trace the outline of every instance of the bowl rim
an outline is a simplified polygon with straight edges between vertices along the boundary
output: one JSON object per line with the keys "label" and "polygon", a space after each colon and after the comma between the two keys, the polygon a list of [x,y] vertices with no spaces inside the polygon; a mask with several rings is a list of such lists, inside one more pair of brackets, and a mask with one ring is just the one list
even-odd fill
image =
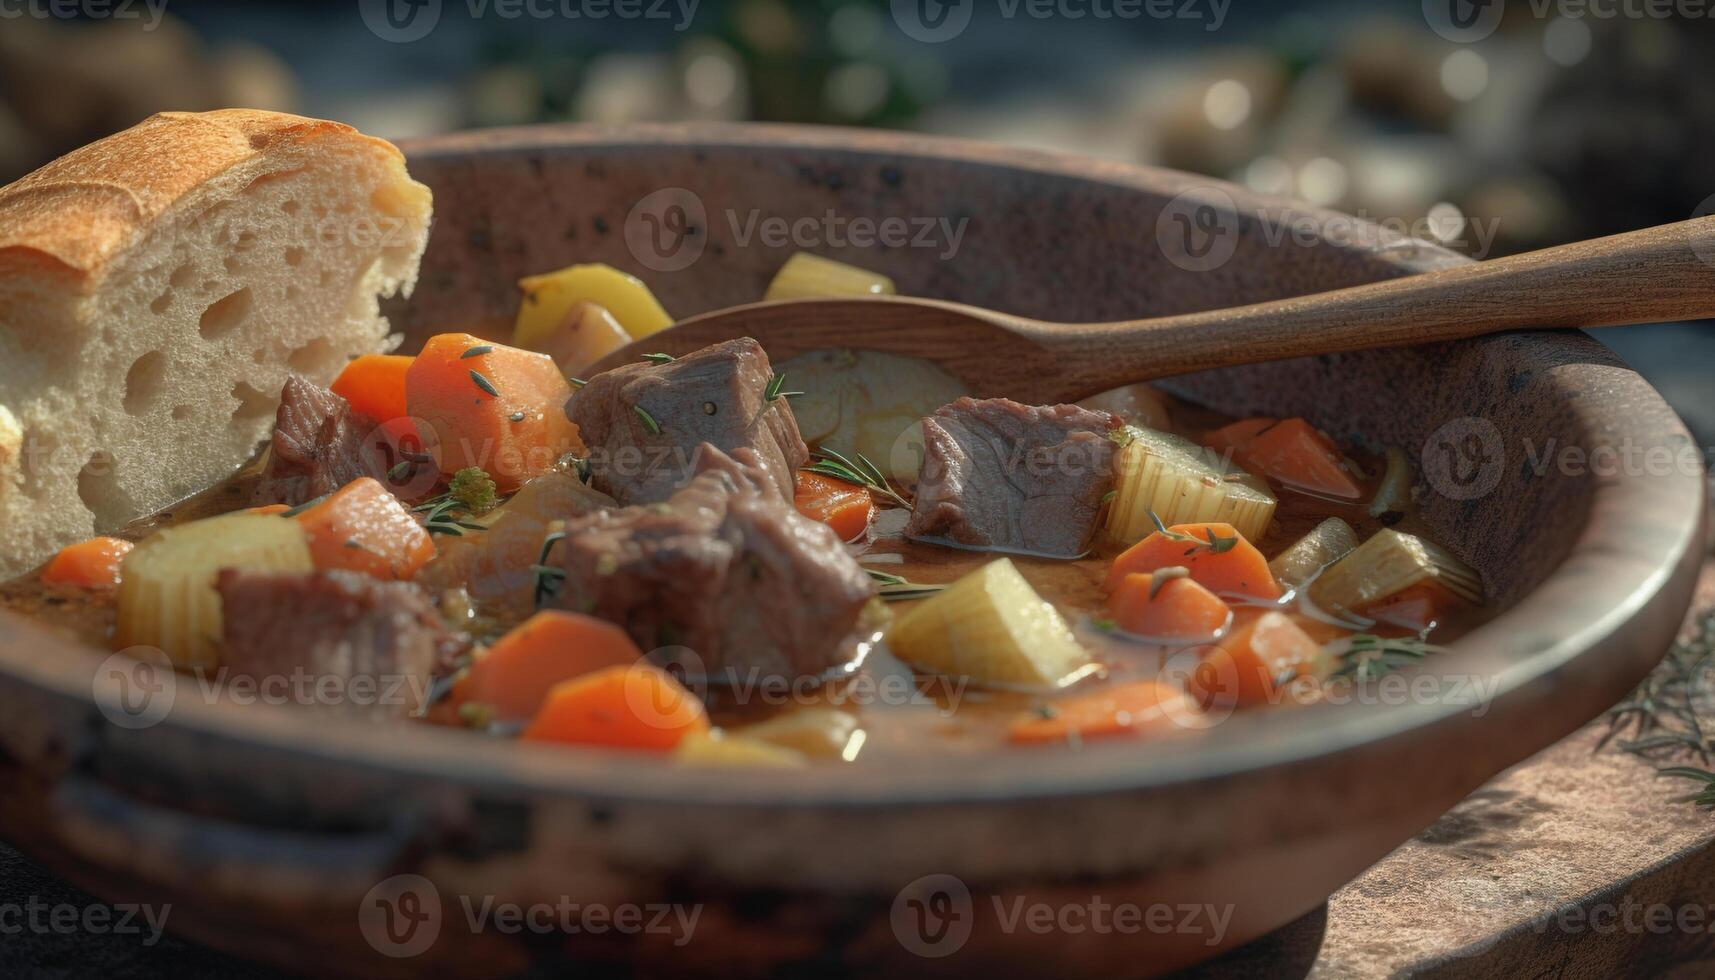
{"label": "bowl rim", "polygon": [[[1453,722],[1471,709],[1461,704],[1343,705],[1328,715],[1301,710],[1289,717],[1237,718],[1204,735],[1194,752],[1093,744],[1080,751],[1007,749],[966,757],[950,768],[944,756],[897,768],[813,767],[791,772],[688,769],[663,759],[492,741],[429,726],[385,728],[303,714],[298,709],[194,700],[178,706],[156,730],[227,741],[235,748],[291,754],[311,763],[548,798],[621,800],[642,803],[792,807],[856,807],[989,802],[1156,790],[1322,760]],[[1699,560],[1705,514],[1703,476],[1617,474],[1596,478],[1587,519],[1562,563],[1519,602],[1453,644],[1457,650],[1489,645],[1502,652],[1494,696],[1496,704],[1582,658],[1616,655],[1626,641],[1623,629],[1648,611],[1681,616]],[[568,148],[626,147],[820,149],[902,161],[921,159],[1055,175],[1168,196],[1192,188],[1220,188],[1241,204],[1314,219],[1335,216],[1355,227],[1375,227],[1349,215],[1262,195],[1203,175],[955,139],[869,131],[777,125],[663,124],[610,126],[556,125],[460,133],[402,143],[409,159],[509,154]],[[18,615],[0,612],[0,630],[20,640],[0,643],[0,686],[18,682],[95,714],[91,681],[105,651],[69,641]],[[1568,404],[1583,429],[1611,440],[1691,438],[1658,392],[1615,359],[1611,378]],[[1427,243],[1414,261],[1351,241],[1331,248],[1360,248],[1405,274],[1465,259]],[[1579,342],[1555,331],[1514,333],[1518,344],[1548,350]],[[1523,656],[1509,651],[1508,637],[1532,637]],[[1270,726],[1265,740],[1246,737],[1258,723]]]}

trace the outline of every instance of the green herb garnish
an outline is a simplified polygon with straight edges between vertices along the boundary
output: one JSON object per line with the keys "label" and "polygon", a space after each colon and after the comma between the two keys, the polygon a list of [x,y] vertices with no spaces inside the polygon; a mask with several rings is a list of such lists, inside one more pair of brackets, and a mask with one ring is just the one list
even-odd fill
{"label": "green herb garnish", "polygon": [[653,435],[659,435],[662,431],[661,427],[655,418],[646,410],[642,406],[634,405],[633,410],[647,431]]}
{"label": "green herb garnish", "polygon": [[481,345],[471,347],[462,353],[459,359],[466,359],[486,355],[492,353],[495,348],[491,345]]}
{"label": "green herb garnish", "polygon": [[493,509],[497,502],[497,486],[490,476],[480,467],[468,467],[458,471],[449,483],[449,496],[474,516],[480,516]]}
{"label": "green herb garnish", "polygon": [[816,461],[805,467],[806,471],[865,487],[885,501],[906,509],[912,508],[911,502],[892,489],[884,475],[868,458],[859,453],[854,453],[855,460],[823,446],[815,451]]}
{"label": "green herb garnish", "polygon": [[784,373],[775,375],[771,375],[765,390],[765,401],[773,402],[783,397],[788,398],[801,396],[805,393],[801,391],[782,391],[786,377]]}
{"label": "green herb garnish", "polygon": [[1371,634],[1357,634],[1352,636],[1331,642],[1324,647],[1325,652],[1337,659],[1339,665],[1332,674],[1332,678],[1347,678],[1360,683],[1377,678],[1401,666],[1420,661],[1432,653],[1440,652],[1444,649],[1415,638],[1386,638]]}
{"label": "green herb garnish", "polygon": [[530,567],[535,576],[534,607],[540,609],[546,601],[557,594],[566,576],[565,570],[548,564],[553,545],[567,537],[565,531],[554,531],[546,535],[540,551],[538,561]]}
{"label": "green herb garnish", "polygon": [[671,355],[663,353],[648,353],[641,355],[643,359],[655,364],[664,364],[673,362],[676,358]]}
{"label": "green herb garnish", "polygon": [[499,397],[500,393],[493,383],[478,371],[471,369],[469,373],[471,379],[480,389],[492,396]]}

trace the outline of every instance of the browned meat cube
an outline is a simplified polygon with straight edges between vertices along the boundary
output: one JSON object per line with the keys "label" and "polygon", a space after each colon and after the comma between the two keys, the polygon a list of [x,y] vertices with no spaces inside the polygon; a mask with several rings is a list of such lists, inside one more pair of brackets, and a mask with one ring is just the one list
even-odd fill
{"label": "browned meat cube", "polygon": [[963,397],[924,420],[925,456],[906,533],[909,537],[948,541],[957,545],[1069,558],[1087,550],[1104,497],[1113,484],[1112,461],[1115,447],[1108,434],[1120,423],[1114,416],[1073,406],[1031,407],[1003,399],[976,400]]}
{"label": "browned meat cube", "polygon": [[[556,605],[621,624],[645,651],[657,651],[655,658],[726,683],[767,682],[824,674],[851,663],[859,652],[860,624],[875,592],[873,583],[830,528],[805,518],[783,500],[756,453],[741,447],[730,456],[707,444],[699,448],[699,473],[666,502],[590,514],[566,522],[566,538],[554,546],[550,559],[567,573],[555,597]],[[662,647],[689,648],[691,657]]]}
{"label": "browned meat cube", "polygon": [[626,504],[662,502],[697,473],[697,449],[705,443],[727,453],[742,448],[752,451],[776,494],[789,501],[793,495],[797,470],[807,462],[809,454],[786,398],[766,399],[772,369],[766,354],[755,340],[743,338],[716,344],[662,365],[646,362],[626,365],[595,377],[573,397],[569,412],[590,452],[592,486]]}
{"label": "browned meat cube", "polygon": [[283,503],[297,505],[329,493],[364,475],[385,478],[385,463],[378,474],[365,458],[365,444],[379,424],[375,420],[352,409],[344,397],[295,375],[288,378],[282,390],[266,469],[252,493],[253,504]]}
{"label": "browned meat cube", "polygon": [[385,582],[354,572],[334,571],[299,574],[257,573],[225,569],[216,580],[224,610],[223,662],[228,683],[266,684],[308,704],[374,720],[404,717],[421,707],[433,675],[447,671],[457,657],[470,647],[467,636],[450,631],[424,592],[409,582]]}

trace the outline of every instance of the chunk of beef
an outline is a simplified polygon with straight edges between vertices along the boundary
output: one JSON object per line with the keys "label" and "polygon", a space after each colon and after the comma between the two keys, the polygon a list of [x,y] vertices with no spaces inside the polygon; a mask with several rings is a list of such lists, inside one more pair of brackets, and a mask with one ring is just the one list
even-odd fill
{"label": "chunk of beef", "polygon": [[385,465],[378,475],[365,456],[365,444],[378,427],[377,421],[353,409],[342,396],[295,375],[288,378],[283,388],[266,468],[251,497],[254,504],[280,503],[297,505],[329,493],[362,476],[385,477]]}
{"label": "chunk of beef", "polygon": [[829,527],[805,518],[783,500],[757,453],[741,447],[729,455],[707,445],[700,447],[698,475],[666,502],[590,514],[565,523],[566,538],[554,546],[550,560],[567,573],[555,597],[556,605],[616,622],[668,667],[676,661],[690,674],[728,682],[777,682],[783,679],[823,675],[855,660],[865,609],[875,593],[874,584]]}
{"label": "chunk of beef", "polygon": [[626,504],[662,502],[697,473],[697,449],[705,443],[727,453],[743,448],[753,452],[779,497],[791,500],[798,471],[809,455],[786,398],[766,399],[772,371],[767,355],[754,339],[742,338],[717,344],[663,364],[642,362],[621,367],[595,377],[571,399],[570,414],[590,452],[592,486]]}
{"label": "chunk of beef", "polygon": [[377,720],[404,717],[421,707],[433,675],[446,672],[470,644],[466,636],[450,631],[425,593],[409,582],[384,582],[358,573],[333,571],[299,574],[258,573],[224,569],[216,580],[224,610],[223,661],[228,678],[286,686],[285,691],[309,691],[311,704]]}
{"label": "chunk of beef", "polygon": [[1087,550],[1104,497],[1113,484],[1114,443],[1107,436],[1119,423],[1114,416],[1073,406],[1031,407],[1003,399],[976,400],[964,397],[942,408],[923,422],[925,455],[907,536],[943,540],[966,546],[1068,557]]}

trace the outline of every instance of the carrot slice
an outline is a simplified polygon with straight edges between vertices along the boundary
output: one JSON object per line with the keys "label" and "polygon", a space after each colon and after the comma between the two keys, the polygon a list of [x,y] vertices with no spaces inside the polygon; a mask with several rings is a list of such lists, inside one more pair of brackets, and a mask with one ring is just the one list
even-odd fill
{"label": "carrot slice", "polygon": [[477,703],[491,708],[495,721],[527,721],[537,714],[549,692],[556,684],[610,667],[636,664],[644,655],[624,630],[611,623],[582,614],[544,609],[511,630],[474,662],[469,670],[455,685],[451,697],[456,704]]}
{"label": "carrot slice", "polygon": [[1106,580],[1106,589],[1112,593],[1130,573],[1151,573],[1162,567],[1184,566],[1192,579],[1217,595],[1239,595],[1264,599],[1277,599],[1283,594],[1262,554],[1228,523],[1212,522],[1174,525],[1163,532],[1155,531],[1119,555],[1111,565]]}
{"label": "carrot slice", "polygon": [[1205,434],[1201,440],[1203,444],[1219,452],[1230,453],[1235,457],[1250,446],[1255,437],[1261,432],[1278,424],[1279,420],[1271,417],[1256,417],[1235,422]]}
{"label": "carrot slice", "polygon": [[1187,684],[1191,694],[1207,709],[1217,707],[1245,707],[1267,703],[1275,699],[1278,691],[1298,677],[1314,674],[1323,662],[1322,647],[1285,614],[1278,611],[1269,611],[1223,637],[1195,667]]}
{"label": "carrot slice", "polygon": [[1115,685],[1088,693],[1054,701],[1044,713],[1031,712],[1020,716],[1008,727],[1008,740],[1019,744],[1036,744],[1122,735],[1171,734],[1201,710],[1184,692],[1174,685],[1154,680],[1147,680]]}
{"label": "carrot slice", "polygon": [[119,585],[121,560],[134,548],[133,542],[111,537],[98,537],[67,546],[59,551],[42,572],[42,581],[49,585],[96,590],[114,589]]}
{"label": "carrot slice", "polygon": [[437,553],[430,535],[392,494],[373,478],[365,477],[353,481],[295,517],[307,533],[313,562],[318,570],[342,569],[364,573],[379,579],[409,579]]}
{"label": "carrot slice", "polygon": [[1394,626],[1416,632],[1427,630],[1445,619],[1447,614],[1459,601],[1445,588],[1433,582],[1424,582],[1407,588],[1381,601],[1359,611],[1360,615]]}
{"label": "carrot slice", "polygon": [[[1235,461],[1247,469],[1294,488],[1329,497],[1356,500],[1364,494],[1332,440],[1300,417],[1280,421],[1251,433],[1248,441],[1239,442],[1243,435],[1243,429],[1233,434]],[[1219,432],[1228,432],[1249,423],[1237,423]]]}
{"label": "carrot slice", "polygon": [[345,399],[353,409],[368,415],[381,423],[407,416],[406,376],[415,358],[410,356],[370,354],[361,356],[349,362],[331,386],[331,390]]}
{"label": "carrot slice", "polygon": [[863,535],[867,529],[875,509],[873,498],[869,490],[860,486],[809,471],[799,471],[795,500],[798,511],[805,516],[828,525],[845,541],[852,541]]}
{"label": "carrot slice", "polygon": [[[1227,604],[1190,577],[1162,577],[1170,575],[1170,569],[1160,569],[1155,574],[1137,573],[1125,575],[1108,599],[1108,615],[1120,629],[1137,636],[1182,643],[1205,642],[1213,639],[1231,621],[1231,612]],[[1181,576],[1188,574],[1182,568],[1176,571]]]}
{"label": "carrot slice", "polygon": [[611,667],[557,684],[549,691],[540,711],[522,734],[522,740],[574,744],[664,752],[673,749],[685,735],[710,729],[704,704],[664,671],[644,662],[627,667]]}
{"label": "carrot slice", "polygon": [[285,504],[269,504],[250,507],[241,512],[248,514],[256,514],[268,516],[283,514],[292,508]]}
{"label": "carrot slice", "polygon": [[565,412],[572,389],[549,356],[493,343],[465,334],[444,334],[431,337],[406,374],[408,414],[421,419],[433,430],[432,451],[442,473],[449,476],[466,467],[480,467],[489,473],[502,493],[513,491],[529,478],[548,471],[564,453],[581,447],[576,428]]}

